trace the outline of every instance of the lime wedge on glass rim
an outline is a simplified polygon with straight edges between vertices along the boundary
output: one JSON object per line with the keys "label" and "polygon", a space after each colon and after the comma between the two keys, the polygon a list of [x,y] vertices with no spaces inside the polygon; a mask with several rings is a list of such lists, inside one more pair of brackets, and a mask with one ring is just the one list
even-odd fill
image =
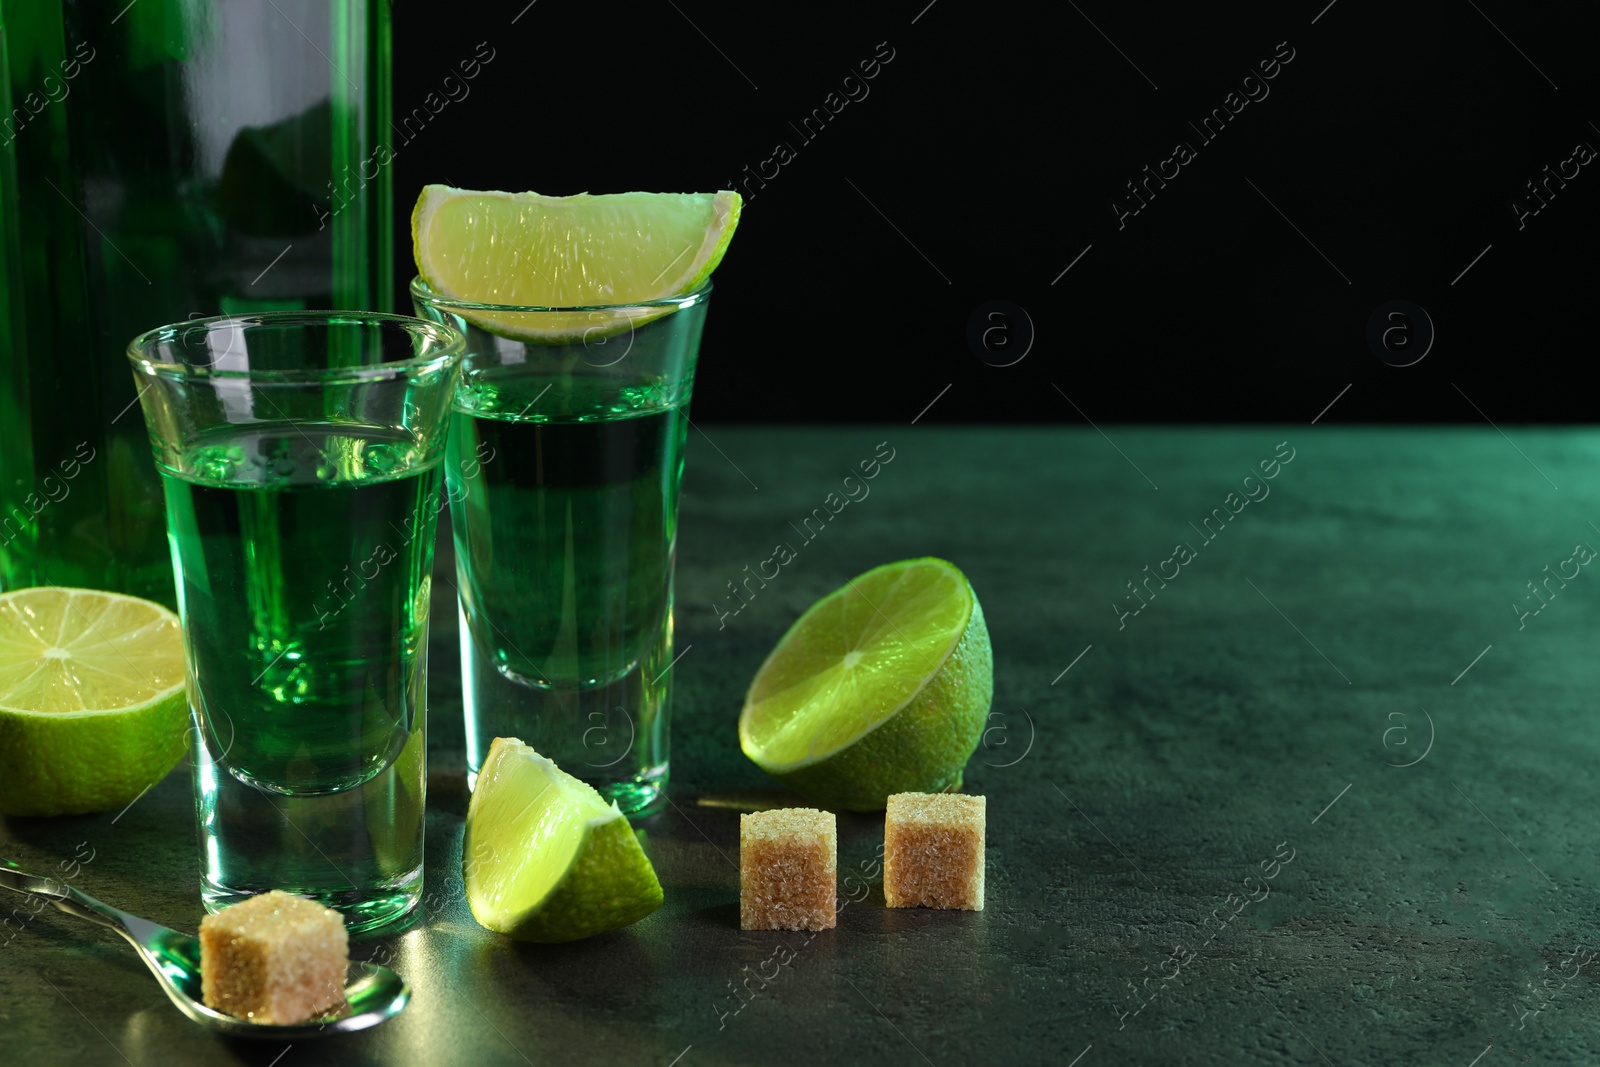
{"label": "lime wedge on glass rim", "polygon": [[0,594],[0,815],[57,815],[124,808],[168,773],[185,752],[190,720],[185,691],[184,648],[180,621],[169,609],[146,600],[103,591],[47,586],[18,589]]}
{"label": "lime wedge on glass rim", "polygon": [[[412,214],[413,252],[419,275],[438,296],[478,304],[580,310],[534,316],[457,309],[469,322],[516,340],[557,344],[622,331],[675,311],[671,298],[691,293],[705,284],[725,254],[740,217],[743,199],[735,192],[673,194],[640,192],[554,197],[537,194],[463,190],[441,185],[425,186]],[[588,309],[640,304],[661,306],[629,311]]]}
{"label": "lime wedge on glass rim", "polygon": [[781,639],[752,681],[739,721],[740,746],[750,759],[792,788],[826,808],[881,811],[891,793],[949,791],[960,787],[963,770],[982,737],[993,693],[992,650],[981,607],[966,577],[953,564],[932,557],[886,564],[853,579],[809,608]]}
{"label": "lime wedge on glass rim", "polygon": [[463,846],[463,869],[467,900],[475,919],[487,929],[518,939],[540,942],[572,941],[628,925],[653,912],[663,901],[662,887],[631,826],[614,803],[607,803],[594,788],[562,771],[552,762],[516,738],[495,738],[471,794]]}

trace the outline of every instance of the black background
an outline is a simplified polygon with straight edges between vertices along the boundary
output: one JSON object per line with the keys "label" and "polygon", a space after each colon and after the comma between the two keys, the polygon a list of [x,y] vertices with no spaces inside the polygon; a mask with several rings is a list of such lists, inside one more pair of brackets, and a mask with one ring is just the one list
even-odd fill
{"label": "black background", "polygon": [[[753,5],[677,0],[613,6],[558,0],[395,7],[395,116],[407,114],[485,44],[494,58],[396,157],[397,280],[410,278],[408,213],[424,183],[540,192],[711,191],[742,181],[786,141],[797,155],[751,197],[719,273],[696,384],[695,417],[708,422],[903,421],[942,422],[1302,422],[1324,422],[1588,422],[1594,401],[1571,372],[1595,350],[1588,333],[1600,160],[1588,164],[1520,227],[1512,203],[1583,142],[1600,149],[1592,17],[1581,4],[1535,7],[1488,0],[1393,5],[1349,0],[1234,5],[1008,4],[913,0],[882,4]],[[1437,335],[1422,361],[1400,368],[1381,360],[1366,340],[1369,316],[1397,298],[1425,308]],[[994,299],[1025,309],[1035,337],[1020,363],[992,367],[969,344],[969,323]],[[883,43],[894,57],[808,144],[792,129]],[[1210,144],[1191,129],[1264,61],[1291,48],[1294,56]],[[1198,156],[1120,227],[1111,203],[1183,140]],[[989,340],[1021,352],[1029,328],[1013,311]]]}

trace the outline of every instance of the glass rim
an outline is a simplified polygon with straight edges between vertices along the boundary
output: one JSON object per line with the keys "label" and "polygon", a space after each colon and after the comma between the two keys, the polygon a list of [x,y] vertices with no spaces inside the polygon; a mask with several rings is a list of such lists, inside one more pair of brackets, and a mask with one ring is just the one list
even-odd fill
{"label": "glass rim", "polygon": [[708,277],[699,287],[686,293],[652,300],[605,304],[554,306],[499,304],[462,300],[445,296],[432,289],[431,285],[419,275],[414,277],[407,287],[413,298],[435,307],[454,311],[471,312],[546,314],[589,312],[615,312],[633,309],[688,308],[707,300],[713,288],[712,278]]}
{"label": "glass rim", "polygon": [[[220,379],[274,383],[350,383],[390,380],[443,368],[461,361],[466,351],[466,336],[453,326],[414,316],[383,312],[308,309],[268,311],[208,316],[163,325],[140,333],[127,344],[126,357],[145,373],[178,380],[207,380]],[[185,331],[200,327],[209,333],[222,325],[267,327],[329,327],[339,325],[398,325],[414,336],[424,334],[440,346],[425,356],[345,367],[241,370],[220,370],[210,366],[199,367],[151,358],[149,353],[158,343],[174,341]]]}

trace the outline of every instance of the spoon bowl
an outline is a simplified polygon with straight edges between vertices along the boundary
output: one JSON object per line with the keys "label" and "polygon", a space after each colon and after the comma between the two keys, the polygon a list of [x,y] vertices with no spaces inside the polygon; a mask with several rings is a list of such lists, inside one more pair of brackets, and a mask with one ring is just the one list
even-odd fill
{"label": "spoon bowl", "polygon": [[284,1025],[258,1023],[218,1011],[203,1003],[199,940],[121,911],[61,883],[29,873],[8,860],[0,859],[0,887],[44,898],[60,910],[113,929],[133,945],[175,1006],[196,1023],[229,1036],[280,1041],[294,1041],[369,1028],[393,1016],[406,1007],[411,991],[402,978],[388,968],[365,962],[350,963],[343,1003],[323,1015],[300,1023]]}

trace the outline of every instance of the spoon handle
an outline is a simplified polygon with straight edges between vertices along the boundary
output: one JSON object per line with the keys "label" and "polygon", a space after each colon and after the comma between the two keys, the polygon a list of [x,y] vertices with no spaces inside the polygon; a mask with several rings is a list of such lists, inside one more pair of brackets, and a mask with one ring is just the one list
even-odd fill
{"label": "spoon handle", "polygon": [[53,900],[64,899],[67,895],[67,888],[60,883],[31,873],[7,859],[0,858],[0,886],[24,894],[36,894]]}
{"label": "spoon handle", "polygon": [[36,895],[48,900],[62,911],[111,928],[131,938],[130,920],[141,921],[71,887],[51,879],[34,874],[6,859],[0,857],[0,886],[24,894]]}

